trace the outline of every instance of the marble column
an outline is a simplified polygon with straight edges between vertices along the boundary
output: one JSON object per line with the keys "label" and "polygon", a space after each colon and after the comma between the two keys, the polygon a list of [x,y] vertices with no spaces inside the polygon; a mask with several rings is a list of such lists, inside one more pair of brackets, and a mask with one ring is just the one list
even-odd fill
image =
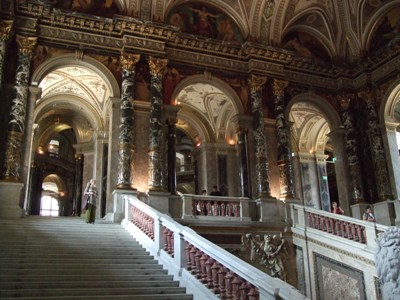
{"label": "marble column", "polygon": [[18,46],[18,58],[14,90],[15,94],[10,111],[10,119],[8,125],[8,131],[4,167],[2,175],[5,181],[20,182],[21,178],[22,164],[21,166],[22,154],[22,146],[25,135],[25,128],[28,93],[31,61],[35,47],[38,39],[34,37],[28,37],[17,35],[16,39]]}
{"label": "marble column", "polygon": [[73,215],[76,216],[80,216],[82,211],[82,198],[83,172],[84,158],[83,154],[76,154],[75,157],[75,179],[74,186],[73,207]]}
{"label": "marble column", "polygon": [[293,179],[293,170],[292,168],[290,140],[289,136],[288,128],[285,116],[284,90],[288,85],[287,81],[278,80],[274,79],[273,84],[273,91],[275,107],[275,112],[277,136],[278,159],[278,163],[280,178],[280,192],[281,190],[280,199],[291,199],[295,198],[295,195]]}
{"label": "marble column", "polygon": [[148,187],[150,191],[163,191],[165,183],[164,184],[165,179],[163,175],[163,142],[162,144],[164,133],[163,134],[162,113],[162,72],[168,63],[167,59],[162,59],[150,57],[148,62],[149,64],[151,79],[151,84],[150,91],[151,95],[150,112],[150,116],[149,149],[148,153],[149,157],[149,178]]}
{"label": "marble column", "polygon": [[370,91],[366,92],[363,92],[359,94],[365,101],[365,107],[367,114],[368,129],[367,130],[368,137],[372,154],[372,159],[376,181],[378,195],[379,197],[379,201],[392,200],[393,197],[390,186],[390,182],[385,154],[383,143],[381,130],[377,113],[375,105],[376,97],[374,91]]}
{"label": "marble column", "polygon": [[266,197],[271,197],[270,193],[269,176],[269,168],[267,156],[267,149],[264,125],[264,120],[262,104],[262,88],[266,81],[266,77],[257,76],[253,74],[249,80],[251,95],[251,102],[252,114],[254,119],[253,128],[254,133],[255,153],[256,167],[255,165],[256,175],[256,187],[257,197],[261,198]]}
{"label": "marble column", "polygon": [[[392,163],[389,164],[390,170],[390,178],[393,180],[392,185],[392,190],[395,191],[394,199],[400,199],[400,166],[399,151],[397,143],[397,138],[400,133],[397,132],[397,129],[400,124],[396,121],[385,120],[386,134],[387,149],[390,150],[386,152],[388,161]],[[400,215],[398,217],[400,220]]]}
{"label": "marble column", "polygon": [[134,88],[135,66],[140,58],[140,55],[130,54],[124,54],[120,56],[120,61],[122,72],[121,97],[120,109],[119,142],[119,152],[118,175],[117,189],[134,190],[133,178],[132,176],[134,165],[134,107],[133,101],[134,95]]}
{"label": "marble column", "polygon": [[13,22],[14,21],[2,20],[0,22],[0,90],[2,86],[3,71],[4,67],[4,64],[5,56],[6,54],[7,42],[11,34],[11,30]]}
{"label": "marble column", "polygon": [[249,162],[248,151],[248,141],[247,136],[248,132],[247,128],[239,128],[237,131],[238,140],[237,143],[239,158],[239,162],[240,194],[241,197],[250,197],[250,193],[251,189],[250,188],[249,171],[249,167],[248,160]]}
{"label": "marble column", "polygon": [[351,95],[347,96],[338,96],[340,107],[341,116],[345,133],[345,145],[347,156],[347,160],[349,168],[351,181],[351,186],[352,204],[361,203],[365,202],[363,192],[363,186],[361,178],[361,171],[360,162],[357,149],[356,134],[357,136],[354,126],[354,122],[352,113],[350,109],[351,99]]}
{"label": "marble column", "polygon": [[169,123],[168,126],[168,189],[171,194],[176,194],[176,183],[177,185],[176,176],[176,149],[175,145],[176,133],[176,125],[173,123]]}

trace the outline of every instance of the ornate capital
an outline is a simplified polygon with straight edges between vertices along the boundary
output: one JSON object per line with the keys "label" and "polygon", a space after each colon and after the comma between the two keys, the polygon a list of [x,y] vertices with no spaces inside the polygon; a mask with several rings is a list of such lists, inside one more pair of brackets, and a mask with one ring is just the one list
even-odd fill
{"label": "ornate capital", "polygon": [[278,97],[282,97],[284,94],[284,90],[288,85],[288,81],[283,80],[279,80],[275,79],[273,81],[273,94]]}
{"label": "ornate capital", "polygon": [[16,42],[17,40],[19,54],[25,55],[31,58],[32,57],[33,57],[34,50],[36,46],[37,42],[37,38],[35,37],[29,37],[18,35],[16,37]]}
{"label": "ornate capital", "polygon": [[353,93],[348,95],[338,95],[337,97],[340,107],[341,111],[346,110],[349,108],[350,104],[354,97]]}
{"label": "ornate capital", "polygon": [[156,76],[161,74],[163,70],[167,65],[168,63],[168,59],[164,59],[158,58],[150,57],[149,62],[150,71],[151,75]]}
{"label": "ornate capital", "polygon": [[358,93],[358,97],[363,99],[364,100],[368,103],[373,103],[375,100],[376,96],[376,92],[373,90],[367,89],[369,90],[363,91]]}
{"label": "ornate capital", "polygon": [[139,60],[140,59],[140,55],[138,54],[129,54],[123,53],[120,57],[120,62],[122,69],[132,72],[134,69],[136,64]]}
{"label": "ornate capital", "polygon": [[2,40],[4,41],[8,39],[10,35],[11,30],[13,22],[14,21],[7,20],[3,20],[1,21],[0,22],[0,40]]}
{"label": "ornate capital", "polygon": [[264,76],[260,76],[252,74],[248,81],[249,84],[251,89],[257,91],[261,90],[263,85],[266,83],[267,79],[268,78]]}

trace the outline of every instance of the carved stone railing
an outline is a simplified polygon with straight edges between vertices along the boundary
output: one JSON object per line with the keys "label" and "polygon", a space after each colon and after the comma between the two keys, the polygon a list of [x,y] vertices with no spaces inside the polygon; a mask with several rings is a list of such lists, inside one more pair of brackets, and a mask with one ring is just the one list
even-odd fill
{"label": "carved stone railing", "polygon": [[241,197],[231,197],[207,196],[186,194],[181,196],[183,207],[183,213],[182,218],[186,219],[190,218],[207,219],[211,218],[215,220],[220,219],[225,220],[229,218],[233,220],[247,221],[251,220],[249,213],[249,205],[253,200]]}
{"label": "carved stone railing", "polygon": [[308,299],[295,288],[277,278],[274,278],[241,260],[237,257],[202,237],[191,229],[178,223],[168,216],[160,213],[131,195],[125,195],[125,218],[122,224],[170,273],[174,275],[175,279],[180,281],[181,285],[187,287],[187,292],[194,295],[194,299],[235,299],[239,300],[290,299]]}
{"label": "carved stone railing", "polygon": [[378,234],[383,232],[388,228],[386,226],[375,223],[356,219],[342,215],[335,214],[298,205],[292,204],[291,207],[293,224],[293,228],[301,229],[305,230],[309,229],[313,229],[324,232],[329,235],[349,240],[357,243],[364,244],[371,248],[375,249],[377,247],[376,240]]}

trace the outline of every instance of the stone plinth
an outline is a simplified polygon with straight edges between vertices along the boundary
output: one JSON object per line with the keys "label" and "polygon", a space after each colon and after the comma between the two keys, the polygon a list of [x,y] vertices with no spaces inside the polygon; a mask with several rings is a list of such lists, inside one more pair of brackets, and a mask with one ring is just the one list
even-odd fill
{"label": "stone plinth", "polygon": [[147,200],[147,204],[162,213],[169,214],[169,203],[170,193],[161,191],[149,191],[148,194]]}
{"label": "stone plinth", "polygon": [[259,221],[262,222],[268,221],[269,222],[281,222],[286,219],[285,218],[285,203],[280,200],[276,198],[270,197],[266,197],[262,198],[256,199],[257,211],[257,216]]}
{"label": "stone plinth", "polygon": [[0,181],[0,195],[2,195],[0,201],[0,219],[11,219],[22,218],[25,214],[23,209],[19,205],[20,200],[23,186],[23,183],[13,182]]}
{"label": "stone plinth", "polygon": [[393,203],[393,201],[382,201],[384,202],[375,203],[373,206],[373,212],[375,216],[377,223],[383,224],[389,226],[394,225],[395,223],[395,213]]}

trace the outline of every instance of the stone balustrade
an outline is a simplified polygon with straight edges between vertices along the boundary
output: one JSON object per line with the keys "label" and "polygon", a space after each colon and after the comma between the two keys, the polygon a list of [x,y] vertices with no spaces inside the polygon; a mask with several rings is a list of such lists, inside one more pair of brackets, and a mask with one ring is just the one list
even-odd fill
{"label": "stone balustrade", "polygon": [[193,218],[204,219],[211,217],[214,219],[223,218],[231,218],[235,220],[247,221],[251,220],[249,212],[249,204],[255,201],[248,198],[242,197],[209,196],[186,194],[182,195],[183,211],[183,219]]}
{"label": "stone balustrade", "polygon": [[379,233],[383,233],[388,227],[374,222],[368,222],[343,215],[335,214],[328,212],[306,207],[300,205],[292,204],[291,208],[293,224],[293,228],[306,230],[304,229],[310,228],[318,230],[333,236],[343,238],[358,243],[363,244],[372,249],[377,249],[376,240]]}
{"label": "stone balustrade", "polygon": [[[293,287],[277,278],[274,278],[243,261],[227,251],[203,238],[190,228],[181,225],[168,216],[160,213],[139,200],[134,196],[128,194],[125,198],[126,215],[123,223],[125,227],[157,260],[187,288],[188,293],[194,294],[194,299],[235,299],[240,300],[289,299],[308,299]],[[192,202],[197,200],[191,198],[190,203],[192,208]],[[240,201],[232,203],[242,203]]]}

